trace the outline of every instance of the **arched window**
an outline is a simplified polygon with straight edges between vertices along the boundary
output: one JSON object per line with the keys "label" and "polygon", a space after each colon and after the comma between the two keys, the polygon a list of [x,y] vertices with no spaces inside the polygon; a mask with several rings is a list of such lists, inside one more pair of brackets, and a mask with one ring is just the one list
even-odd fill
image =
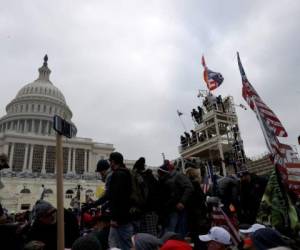
{"label": "arched window", "polygon": [[30,189],[24,187],[20,192],[22,194],[30,194],[31,193]]}
{"label": "arched window", "polygon": [[68,189],[65,194],[65,198],[69,199],[73,199],[72,198],[74,194],[74,191],[70,189]]}

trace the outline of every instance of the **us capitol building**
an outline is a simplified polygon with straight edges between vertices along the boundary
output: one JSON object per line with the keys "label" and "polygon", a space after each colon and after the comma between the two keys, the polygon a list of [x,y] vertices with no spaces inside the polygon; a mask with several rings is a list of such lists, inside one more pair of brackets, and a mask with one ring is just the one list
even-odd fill
{"label": "us capitol building", "polygon": [[[39,68],[39,75],[37,79],[31,83],[27,84],[20,89],[16,96],[6,107],[7,114],[0,119],[0,153],[4,153],[8,156],[10,169],[1,170],[1,182],[5,185],[0,191],[0,199],[3,206],[11,211],[15,211],[31,209],[36,200],[41,196],[42,190],[44,190],[44,198],[55,205],[56,201],[55,156],[55,132],[53,129],[53,115],[59,115],[71,123],[76,127],[72,120],[72,112],[70,108],[67,104],[63,93],[51,82],[49,78],[51,71],[48,67],[48,58],[46,54],[42,67]],[[78,190],[78,184],[80,184],[81,201],[84,201],[86,197],[96,198],[96,193],[101,191],[101,182],[97,177],[95,173],[96,164],[99,159],[107,159],[110,153],[114,151],[113,144],[101,143],[96,142],[89,138],[74,137],[70,139],[64,138],[63,144],[65,203],[65,207],[69,207],[71,199],[74,198]],[[126,161],[126,165],[131,167],[134,161]]]}

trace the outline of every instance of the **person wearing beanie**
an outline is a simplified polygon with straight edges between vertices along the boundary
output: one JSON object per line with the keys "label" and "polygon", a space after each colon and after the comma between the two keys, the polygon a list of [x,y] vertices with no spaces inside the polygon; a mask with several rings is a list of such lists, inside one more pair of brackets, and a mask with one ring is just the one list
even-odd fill
{"label": "person wearing beanie", "polygon": [[43,242],[37,241],[32,241],[28,243],[24,246],[24,250],[44,250],[45,248],[45,244]]}
{"label": "person wearing beanie", "polygon": [[144,157],[140,157],[135,163],[131,172],[133,185],[133,195],[132,195],[134,206],[136,209],[135,220],[139,224],[137,232],[146,233],[151,234],[157,236],[158,232],[157,228],[158,220],[157,210],[159,205],[158,200],[159,189],[158,188],[158,180],[154,176],[151,169],[146,169],[146,161]]}
{"label": "person wearing beanie", "polygon": [[101,197],[100,197],[94,202],[88,203],[90,204],[85,204],[82,209],[85,210],[87,210],[93,207],[101,206],[101,210],[104,211],[108,209],[109,209],[109,199],[108,195],[109,183],[111,178],[112,172],[109,162],[106,160],[102,159],[98,161],[95,172],[97,173],[101,176],[101,180],[105,183],[105,187],[104,192]]}
{"label": "person wearing beanie", "polygon": [[[45,245],[45,250],[57,250],[57,231],[56,210],[49,202],[42,200],[38,200],[33,209],[33,223],[29,229],[26,239],[27,242],[34,241],[42,241]],[[64,209],[65,234],[65,247],[71,247],[76,238],[78,238],[79,234],[79,229],[77,221],[75,216],[71,213]]]}
{"label": "person wearing beanie", "polygon": [[262,228],[257,230],[253,233],[250,236],[252,240],[253,246],[255,250],[263,250],[276,247],[284,247],[288,246],[288,244],[276,230],[269,228]]}
{"label": "person wearing beanie", "polygon": [[168,231],[179,233],[183,237],[185,237],[187,230],[186,207],[187,203],[191,196],[193,192],[193,186],[191,182],[188,177],[179,172],[174,169],[168,161],[164,161],[163,165],[159,167],[158,171],[160,191],[159,204],[161,204],[159,213],[162,221],[164,233]]}
{"label": "person wearing beanie", "polygon": [[84,236],[79,238],[73,243],[71,250],[102,250],[102,248],[100,242],[94,237],[88,236]]}
{"label": "person wearing beanie", "polygon": [[141,172],[145,170],[145,159],[144,157],[140,157],[135,163],[133,167],[133,171],[134,170]]}
{"label": "person wearing beanie", "polygon": [[129,250],[132,244],[131,239],[133,232],[133,227],[131,223],[130,209],[131,207],[132,181],[131,175],[129,171],[124,164],[124,159],[122,154],[118,152],[112,152],[109,157],[110,166],[113,172],[110,180],[108,186],[108,195],[110,204],[111,218],[111,226],[109,236],[109,247],[111,248],[115,247],[124,250]]}
{"label": "person wearing beanie", "polygon": [[33,219],[42,223],[43,224],[52,224],[56,223],[56,210],[49,202],[42,200],[38,200],[33,209]]}
{"label": "person wearing beanie", "polygon": [[171,239],[169,240],[168,240],[164,243],[160,249],[161,250],[192,250],[192,248],[187,242],[179,240]]}
{"label": "person wearing beanie", "polygon": [[142,233],[137,233],[139,234],[135,234],[132,238],[132,242],[133,248],[135,250],[158,250],[161,245],[162,245],[162,241],[156,237],[150,234]]}

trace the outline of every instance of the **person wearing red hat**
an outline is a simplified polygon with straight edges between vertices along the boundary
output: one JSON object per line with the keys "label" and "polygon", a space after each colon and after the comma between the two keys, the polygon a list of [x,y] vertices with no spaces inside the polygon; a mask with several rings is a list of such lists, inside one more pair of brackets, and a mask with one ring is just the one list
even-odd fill
{"label": "person wearing red hat", "polygon": [[161,250],[192,250],[192,248],[187,242],[179,240],[171,239],[169,240],[167,240],[160,249]]}

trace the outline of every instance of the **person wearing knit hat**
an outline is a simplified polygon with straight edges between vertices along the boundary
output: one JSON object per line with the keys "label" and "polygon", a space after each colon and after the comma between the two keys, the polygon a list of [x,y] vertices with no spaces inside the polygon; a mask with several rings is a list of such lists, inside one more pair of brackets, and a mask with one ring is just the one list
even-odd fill
{"label": "person wearing knit hat", "polygon": [[167,240],[160,249],[161,250],[192,250],[192,248],[188,243],[184,241],[171,239],[172,240]]}
{"label": "person wearing knit hat", "polygon": [[135,163],[133,167],[133,170],[140,171],[144,171],[145,169],[145,159],[144,157],[140,157]]}
{"label": "person wearing knit hat", "polygon": [[110,167],[110,166],[108,161],[103,159],[99,160],[96,167],[96,171],[95,172],[99,173],[101,176],[103,181],[104,180],[105,180],[107,170],[108,171]]}
{"label": "person wearing knit hat", "polygon": [[33,219],[42,223],[43,224],[52,224],[56,223],[56,213],[55,215],[56,210],[49,202],[42,200],[38,200],[33,209]]}
{"label": "person wearing knit hat", "polygon": [[255,250],[263,250],[267,249],[282,246],[280,247],[287,246],[288,246],[288,244],[276,230],[269,228],[262,228],[257,230],[253,233],[250,236],[252,240],[253,244]]}
{"label": "person wearing knit hat", "polygon": [[102,248],[100,242],[94,237],[88,236],[84,236],[79,238],[73,243],[72,248],[72,250],[102,250]]}
{"label": "person wearing knit hat", "polygon": [[150,234],[142,233],[137,233],[139,234],[136,234],[132,237],[132,241],[133,249],[138,250],[158,250],[161,245],[162,245],[162,241],[156,237]]}

